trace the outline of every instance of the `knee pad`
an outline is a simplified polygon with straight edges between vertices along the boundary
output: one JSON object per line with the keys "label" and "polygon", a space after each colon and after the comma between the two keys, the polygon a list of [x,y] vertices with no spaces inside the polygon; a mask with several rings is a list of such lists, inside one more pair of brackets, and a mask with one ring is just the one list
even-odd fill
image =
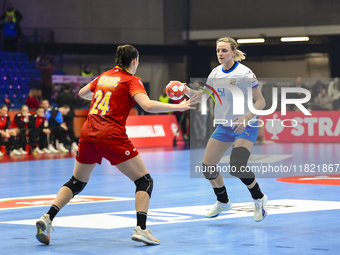
{"label": "knee pad", "polygon": [[212,180],[216,179],[219,175],[220,174],[217,169],[217,165],[205,165],[203,162],[202,164],[202,171],[206,179],[211,180]]}
{"label": "knee pad", "polygon": [[66,182],[63,186],[70,188],[73,193],[73,197],[81,192],[85,187],[87,183],[88,182],[82,182],[78,180],[73,176],[72,177],[67,183]]}
{"label": "knee pad", "polygon": [[230,158],[230,173],[231,175],[239,178],[244,184],[249,185],[254,181],[255,177],[254,173],[248,168],[247,167],[247,163],[250,156],[250,153],[248,149],[244,147],[238,147],[233,149]]}
{"label": "knee pad", "polygon": [[136,186],[136,194],[139,191],[144,191],[148,193],[151,199],[151,195],[153,188],[153,180],[150,175],[151,174],[147,174],[135,181],[134,182]]}

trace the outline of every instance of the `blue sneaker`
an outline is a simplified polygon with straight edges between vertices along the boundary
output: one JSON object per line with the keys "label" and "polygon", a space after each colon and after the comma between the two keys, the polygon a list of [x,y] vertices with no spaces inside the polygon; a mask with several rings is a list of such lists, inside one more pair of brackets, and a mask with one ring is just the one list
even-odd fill
{"label": "blue sneaker", "polygon": [[231,202],[229,200],[228,203],[223,203],[219,201],[218,200],[205,216],[207,218],[214,218],[218,216],[221,212],[231,210],[232,208]]}
{"label": "blue sneaker", "polygon": [[36,223],[37,232],[36,237],[38,241],[47,245],[50,243],[50,234],[52,228],[54,232],[54,229],[52,225],[52,220],[51,222],[49,214],[44,214]]}
{"label": "blue sneaker", "polygon": [[259,199],[254,199],[255,209],[254,215],[254,219],[256,222],[260,222],[261,221],[266,217],[267,213],[266,208],[267,200],[268,200],[266,195],[264,195],[263,198]]}

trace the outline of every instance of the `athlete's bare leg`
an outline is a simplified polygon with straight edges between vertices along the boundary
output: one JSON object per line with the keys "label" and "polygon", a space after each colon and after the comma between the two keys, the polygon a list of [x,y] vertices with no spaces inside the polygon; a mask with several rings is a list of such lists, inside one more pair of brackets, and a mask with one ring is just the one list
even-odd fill
{"label": "athlete's bare leg", "polygon": [[[229,149],[232,146],[233,142],[225,142],[219,141],[213,138],[210,138],[209,140],[206,148],[203,162],[207,165],[217,165],[220,161],[224,155]],[[211,180],[209,181],[212,187],[215,188],[219,188],[224,186],[224,181],[222,175],[220,174],[215,180]]]}
{"label": "athlete's bare leg", "polygon": [[[97,164],[85,164],[79,163],[76,159],[74,168],[73,175],[76,179],[82,182],[88,182],[90,178],[90,176],[96,165]],[[55,205],[60,209],[66,205],[72,198],[73,197],[73,193],[69,187],[63,186],[59,191],[53,203]]]}
{"label": "athlete's bare leg", "polygon": [[[115,166],[121,171],[121,172],[133,181],[135,181],[147,174],[148,174],[148,172],[140,155],[137,155],[137,156],[122,163]],[[137,212],[148,212],[150,197],[148,193],[144,191],[138,191],[135,195],[135,207]]]}

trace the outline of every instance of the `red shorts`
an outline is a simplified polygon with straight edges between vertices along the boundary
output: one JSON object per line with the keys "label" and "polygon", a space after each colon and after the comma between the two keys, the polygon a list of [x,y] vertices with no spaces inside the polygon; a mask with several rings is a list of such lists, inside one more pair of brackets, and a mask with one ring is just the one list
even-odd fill
{"label": "red shorts", "polygon": [[106,159],[113,165],[117,165],[134,157],[139,154],[135,147],[133,145],[129,139],[128,141],[118,144],[105,144],[85,142],[80,142],[78,146],[78,150],[77,154],[76,159],[79,163],[86,164],[95,164],[93,163],[101,164],[102,158]]}

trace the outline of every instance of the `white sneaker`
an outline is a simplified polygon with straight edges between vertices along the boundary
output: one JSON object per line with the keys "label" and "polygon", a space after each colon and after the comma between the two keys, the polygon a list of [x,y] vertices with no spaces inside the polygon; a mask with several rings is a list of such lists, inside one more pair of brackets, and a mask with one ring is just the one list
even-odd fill
{"label": "white sneaker", "polygon": [[20,147],[19,151],[21,154],[22,155],[27,155],[28,153],[24,150],[21,148]]}
{"label": "white sneaker", "polygon": [[47,154],[51,154],[52,152],[46,148],[43,148],[43,152]]}
{"label": "white sneaker", "polygon": [[38,147],[36,147],[33,152],[34,155],[40,154],[39,155],[45,154],[44,151],[40,150]]}
{"label": "white sneaker", "polygon": [[61,142],[59,145],[59,150],[63,153],[68,153],[69,152],[68,148],[67,150]]}
{"label": "white sneaker", "polygon": [[59,151],[54,148],[52,144],[49,144],[48,149],[51,153],[59,153]]}
{"label": "white sneaker", "polygon": [[71,152],[77,152],[78,150],[78,146],[74,141],[71,146]]}
{"label": "white sneaker", "polygon": [[207,218],[213,218],[218,216],[221,212],[231,210],[232,208],[231,202],[229,200],[228,203],[223,203],[219,201],[218,200],[205,216]]}
{"label": "white sneaker", "polygon": [[144,242],[146,244],[151,245],[155,244],[156,245],[160,244],[160,241],[157,239],[153,237],[153,234],[151,230],[146,228],[145,230],[142,230],[140,226],[136,226],[134,230],[133,236],[130,238],[134,241],[140,242]]}
{"label": "white sneaker", "polygon": [[266,217],[267,213],[266,208],[267,200],[268,200],[266,195],[264,195],[263,198],[259,199],[254,199],[255,209],[254,215],[254,219],[256,222],[260,222],[261,221]]}
{"label": "white sneaker", "polygon": [[[50,234],[52,228],[54,232],[54,229],[52,225],[52,221],[50,219],[50,215],[48,214],[44,214],[36,223],[37,232],[36,235],[37,240],[40,242],[48,245],[50,242]],[[46,229],[46,233],[47,234],[43,233]]]}
{"label": "white sneaker", "polygon": [[0,157],[3,157],[4,155],[0,150]]}
{"label": "white sneaker", "polygon": [[20,156],[21,154],[21,152],[15,149],[13,149],[10,153],[11,156],[16,155],[16,156]]}

